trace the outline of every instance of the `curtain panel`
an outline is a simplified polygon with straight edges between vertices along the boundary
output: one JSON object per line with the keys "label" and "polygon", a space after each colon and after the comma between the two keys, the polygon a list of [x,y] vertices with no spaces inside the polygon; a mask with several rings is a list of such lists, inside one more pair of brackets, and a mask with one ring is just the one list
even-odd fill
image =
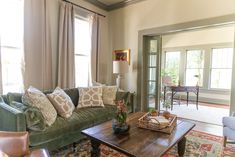
{"label": "curtain panel", "polygon": [[51,89],[53,85],[52,80],[52,58],[51,37],[50,22],[48,6],[49,0],[25,0],[24,5],[25,10],[24,11],[24,54],[25,62],[24,81],[24,85],[26,89],[31,85],[42,90]]}
{"label": "curtain panel", "polygon": [[62,88],[70,88],[75,87],[75,75],[74,54],[74,14],[73,7],[70,3],[62,2],[60,4],[59,29],[59,33],[58,52],[59,50],[58,59],[58,83],[56,84]]}

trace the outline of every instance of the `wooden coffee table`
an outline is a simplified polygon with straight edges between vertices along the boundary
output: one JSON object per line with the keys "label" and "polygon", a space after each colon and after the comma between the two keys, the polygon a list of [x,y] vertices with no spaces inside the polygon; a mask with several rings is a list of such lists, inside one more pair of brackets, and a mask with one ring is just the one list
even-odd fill
{"label": "wooden coffee table", "polygon": [[100,155],[100,151],[99,146],[101,143],[110,147],[128,156],[135,157],[159,157],[163,155],[175,145],[178,144],[178,152],[179,156],[183,156],[185,151],[186,138],[185,136],[195,125],[195,124],[187,122],[182,121],[178,121],[176,127],[171,134],[167,134],[149,130],[140,128],[137,125],[138,119],[146,113],[141,112],[137,112],[129,115],[128,119],[128,123],[131,127],[128,134],[124,135],[117,135],[113,133],[112,126],[112,122],[110,121],[101,124],[84,130],[81,133],[89,137],[91,141],[92,151],[91,153],[92,157],[97,157]]}

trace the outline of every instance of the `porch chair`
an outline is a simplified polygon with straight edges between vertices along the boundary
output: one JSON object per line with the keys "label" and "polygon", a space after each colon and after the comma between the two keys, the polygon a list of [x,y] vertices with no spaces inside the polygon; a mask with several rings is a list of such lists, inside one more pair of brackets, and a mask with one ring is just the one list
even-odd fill
{"label": "porch chair", "polygon": [[29,137],[28,132],[12,132],[0,131],[0,156],[18,157],[25,157],[23,156],[32,157],[50,157],[49,152],[45,149],[40,149],[34,150],[30,152],[29,147]]}
{"label": "porch chair", "polygon": [[227,142],[227,139],[235,141],[235,112],[233,113],[232,114],[232,115],[228,117],[223,117],[222,124],[223,122],[223,130],[224,144],[223,142],[224,147],[226,147],[226,143],[232,143],[234,144],[235,142]]}

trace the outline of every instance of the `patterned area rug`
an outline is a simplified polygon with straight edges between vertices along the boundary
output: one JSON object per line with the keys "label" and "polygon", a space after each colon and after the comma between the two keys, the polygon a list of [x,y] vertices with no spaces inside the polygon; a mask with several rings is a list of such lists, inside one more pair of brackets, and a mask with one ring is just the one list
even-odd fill
{"label": "patterned area rug", "polygon": [[[223,145],[223,139],[221,136],[217,136],[197,131],[192,131],[187,135],[187,139],[185,157],[235,157],[235,145],[230,145],[228,143],[226,148],[223,148],[222,143]],[[68,146],[55,151],[51,152],[52,157],[90,157],[91,148],[89,140],[86,139],[76,144],[75,148],[72,146]],[[100,145],[101,153],[101,157],[126,157],[126,156],[104,145]],[[162,157],[178,157],[177,152],[177,147],[175,146],[166,154]]]}

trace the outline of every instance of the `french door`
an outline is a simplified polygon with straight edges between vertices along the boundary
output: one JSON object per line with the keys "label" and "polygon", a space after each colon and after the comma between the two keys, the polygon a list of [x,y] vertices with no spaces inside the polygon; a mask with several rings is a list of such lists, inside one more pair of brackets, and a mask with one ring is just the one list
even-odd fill
{"label": "french door", "polygon": [[157,36],[151,37],[153,36],[149,37],[146,37],[145,40],[145,67],[145,73],[147,76],[146,81],[146,85],[145,87],[147,92],[146,97],[147,106],[146,106],[148,109],[151,108],[159,109],[160,103],[160,96],[161,92],[160,88],[161,84],[161,42],[161,36]]}

